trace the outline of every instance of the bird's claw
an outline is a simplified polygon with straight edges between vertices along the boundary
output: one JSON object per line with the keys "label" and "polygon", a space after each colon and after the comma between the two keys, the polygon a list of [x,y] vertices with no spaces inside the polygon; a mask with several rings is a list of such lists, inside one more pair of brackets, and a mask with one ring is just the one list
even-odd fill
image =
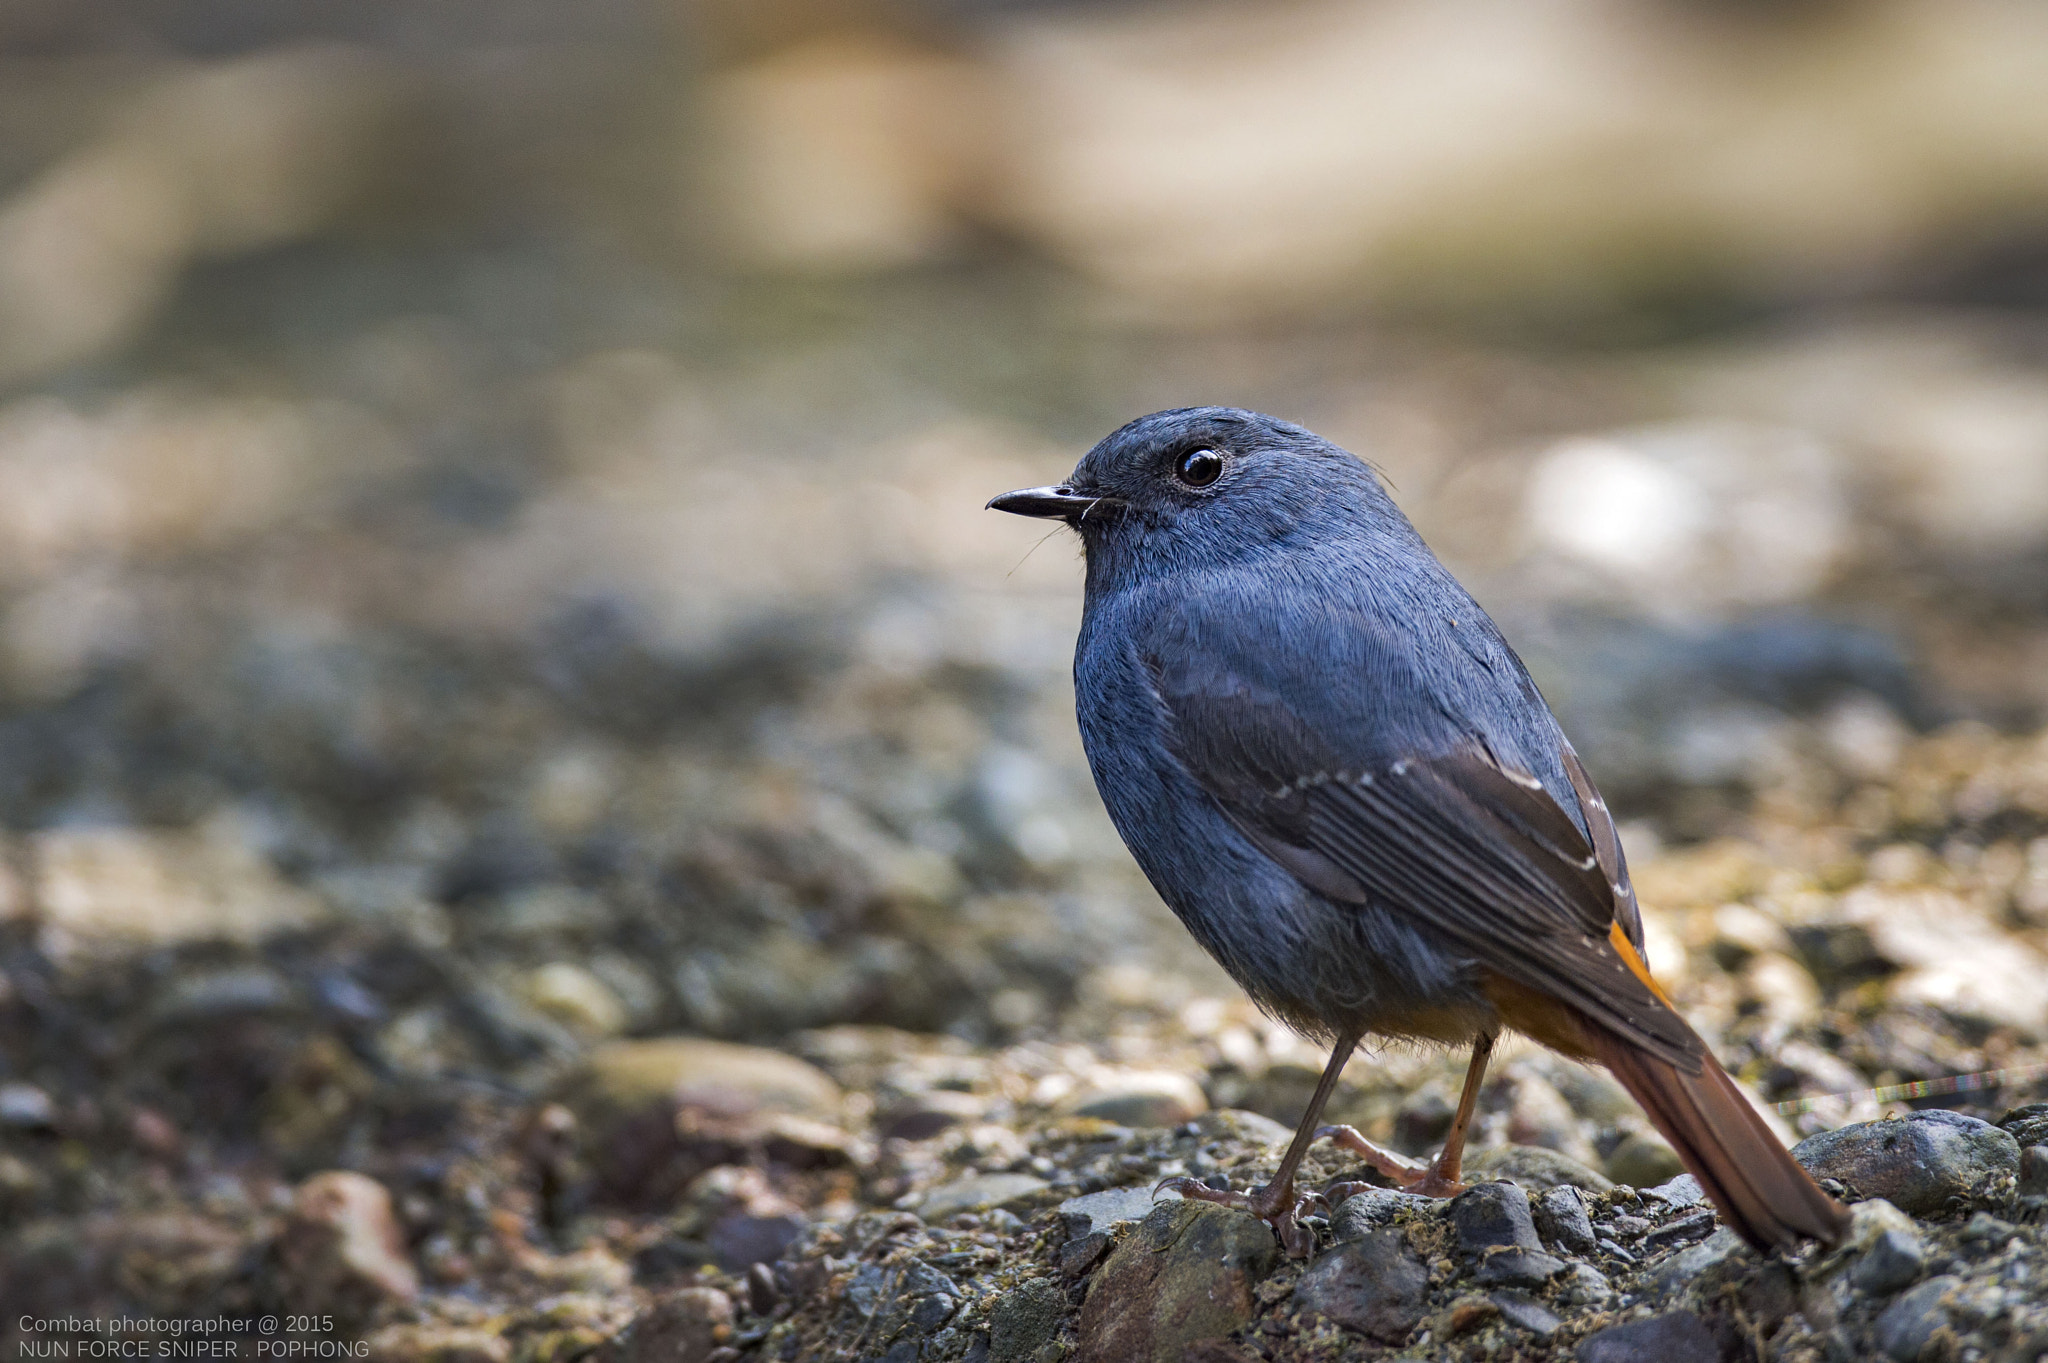
{"label": "bird's claw", "polygon": [[[1388,1179],[1400,1190],[1433,1198],[1453,1197],[1465,1191],[1468,1185],[1462,1181],[1456,1168],[1445,1170],[1443,1155],[1425,1164],[1377,1146],[1348,1124],[1319,1127],[1316,1140],[1327,1139],[1359,1156],[1368,1166]],[[1373,1185],[1349,1182],[1335,1184],[1329,1189],[1337,1201]]]}
{"label": "bird's claw", "polygon": [[1313,1208],[1327,1209],[1329,1203],[1321,1193],[1296,1190],[1290,1186],[1264,1185],[1247,1193],[1214,1188],[1192,1177],[1176,1177],[1162,1180],[1154,1186],[1154,1194],[1170,1188],[1184,1198],[1228,1206],[1247,1212],[1266,1222],[1274,1231],[1288,1257],[1295,1259],[1308,1258],[1315,1248],[1316,1238],[1313,1230],[1301,1224],[1301,1215]]}

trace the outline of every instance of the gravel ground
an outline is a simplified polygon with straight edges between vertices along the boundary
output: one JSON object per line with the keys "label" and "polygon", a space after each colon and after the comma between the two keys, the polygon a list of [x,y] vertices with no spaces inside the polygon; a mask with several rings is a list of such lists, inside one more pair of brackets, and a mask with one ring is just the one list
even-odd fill
{"label": "gravel ground", "polygon": [[[736,916],[771,892],[899,933],[948,920],[947,949],[880,967],[927,990],[878,1011],[954,1032],[870,1023],[787,1030],[773,1048],[686,1034],[632,982],[687,973],[702,948],[642,913],[520,890],[473,931],[398,909],[349,920],[280,877],[260,894],[305,896],[303,924],[111,952],[71,935],[135,890],[111,877],[278,873],[204,845],[135,844],[106,831],[39,834],[17,852],[41,909],[9,927],[4,1024],[14,1075],[0,1090],[6,1300],[33,1316],[316,1314],[379,1358],[655,1359],[1454,1358],[2033,1358],[2048,1347],[2041,1263],[2048,1178],[2048,1061],[2038,984],[2048,932],[2048,740],[1959,727],[1902,743],[1894,766],[1831,801],[1759,800],[1745,837],[1642,853],[1653,959],[1732,1068],[1767,1100],[1807,1099],[1787,1125],[1812,1168],[1859,1202],[1853,1242],[1833,1255],[1767,1263],[1733,1242],[1611,1081],[1532,1049],[1506,1048],[1483,1094],[1475,1169],[1490,1180],[1449,1204],[1365,1193],[1332,1209],[1312,1262],[1285,1263],[1258,1221],[1149,1194],[1157,1179],[1186,1173],[1243,1186],[1271,1168],[1319,1059],[1202,974],[1116,965],[970,997],[1032,969],[1002,904],[909,872],[826,828],[753,830],[683,854],[669,872]],[[1425,1151],[1447,1121],[1457,1058],[1397,1051],[1354,1060],[1335,1110],[1376,1137]],[[1996,1068],[2010,1077],[1975,1091],[1905,1103],[1828,1095]],[[1318,1154],[1313,1177],[1350,1175],[1341,1157]]]}
{"label": "gravel ground", "polygon": [[[2042,353],[2024,326],[1953,317],[1880,320],[1635,358],[1554,356],[1360,335],[1149,340],[1080,327],[1031,286],[998,308],[999,281],[690,298],[608,285],[506,256],[448,268],[301,257],[222,272],[128,365],[0,409],[0,1333],[27,1357],[83,1319],[225,1320],[210,1338],[305,1343],[305,1356],[513,1363],[774,1359],[1813,1358],[2033,1359],[2048,1348],[2041,1263],[2048,1101],[2048,644],[2026,440],[1971,444],[1957,411],[2030,432]],[[979,512],[990,493],[1054,477],[1113,419],[1193,391],[1285,410],[1379,455],[1406,504],[1525,649],[1627,824],[1654,964],[1703,1034],[1859,1209],[1854,1242],[1834,1255],[1767,1264],[1733,1244],[1611,1081],[1506,1043],[1480,1104],[1477,1188],[1448,1205],[1368,1193],[1331,1209],[1311,1262],[1285,1263],[1258,1222],[1149,1193],[1162,1176],[1260,1179],[1324,1059],[1252,1011],[1163,911],[1107,827],[1081,765],[1064,671],[1079,603],[1074,554]],[[1413,1153],[1442,1136],[1463,1058],[1393,1049],[1354,1059],[1332,1115]],[[1669,562],[1550,518],[1548,491],[1676,488]],[[1753,523],[1794,527],[1797,548],[1750,572]]]}

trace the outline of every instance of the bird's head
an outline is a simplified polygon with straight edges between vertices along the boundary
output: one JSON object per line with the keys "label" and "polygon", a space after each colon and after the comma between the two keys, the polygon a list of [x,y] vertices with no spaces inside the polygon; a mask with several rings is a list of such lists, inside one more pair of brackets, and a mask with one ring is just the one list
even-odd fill
{"label": "bird's head", "polygon": [[1006,493],[991,500],[990,509],[1067,522],[1080,532],[1092,566],[1149,548],[1150,554],[1183,566],[1234,561],[1308,534],[1316,538],[1356,531],[1399,515],[1371,472],[1357,457],[1301,427],[1258,413],[1221,406],[1166,410],[1129,422],[1089,451],[1064,483]]}

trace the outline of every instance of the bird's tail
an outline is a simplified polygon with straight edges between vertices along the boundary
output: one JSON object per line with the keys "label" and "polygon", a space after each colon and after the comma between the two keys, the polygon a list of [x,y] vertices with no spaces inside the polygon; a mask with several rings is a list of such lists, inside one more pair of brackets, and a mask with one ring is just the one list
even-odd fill
{"label": "bird's tail", "polygon": [[1589,1022],[1584,1027],[1596,1056],[1640,1105],[1737,1234],[1759,1252],[1791,1248],[1804,1236],[1832,1245],[1843,1239],[1849,1220],[1847,1209],[1825,1193],[1792,1157],[1714,1058],[1701,1046],[1701,1070],[1694,1075]]}

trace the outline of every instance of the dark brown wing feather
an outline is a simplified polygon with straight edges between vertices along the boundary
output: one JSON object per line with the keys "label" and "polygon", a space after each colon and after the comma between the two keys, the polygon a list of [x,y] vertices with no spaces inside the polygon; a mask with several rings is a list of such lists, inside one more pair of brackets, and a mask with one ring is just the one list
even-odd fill
{"label": "dark brown wing feather", "polygon": [[1694,1033],[1630,967],[1608,939],[1616,920],[1611,884],[1578,827],[1548,795],[1493,765],[1479,752],[1470,750],[1426,761],[1407,761],[1345,785],[1329,784],[1309,792],[1306,826],[1310,846],[1360,881],[1374,897],[1414,912],[1486,967],[1548,995],[1671,1064],[1697,1071],[1703,1047]]}
{"label": "dark brown wing feather", "polygon": [[[1325,895],[1385,903],[1416,915],[1480,964],[1574,1008],[1602,1026],[1689,1072],[1698,1072],[1703,1047],[1695,1034],[1624,961],[1608,939],[1618,915],[1614,881],[1624,875],[1617,840],[1612,841],[1611,864],[1534,778],[1504,771],[1476,740],[1443,755],[1398,758],[1372,768],[1351,767],[1278,698],[1243,687],[1168,694],[1176,756],[1241,829]],[[1597,839],[1612,838],[1612,822],[1594,823]],[[1624,930],[1639,939],[1632,905]]]}
{"label": "dark brown wing feather", "polygon": [[1574,749],[1566,742],[1561,749],[1561,758],[1592,836],[1593,846],[1600,868],[1610,884],[1614,898],[1614,917],[1640,956],[1647,962],[1647,954],[1638,904],[1627,869],[1625,857],[1611,812],[1584,769]]}

